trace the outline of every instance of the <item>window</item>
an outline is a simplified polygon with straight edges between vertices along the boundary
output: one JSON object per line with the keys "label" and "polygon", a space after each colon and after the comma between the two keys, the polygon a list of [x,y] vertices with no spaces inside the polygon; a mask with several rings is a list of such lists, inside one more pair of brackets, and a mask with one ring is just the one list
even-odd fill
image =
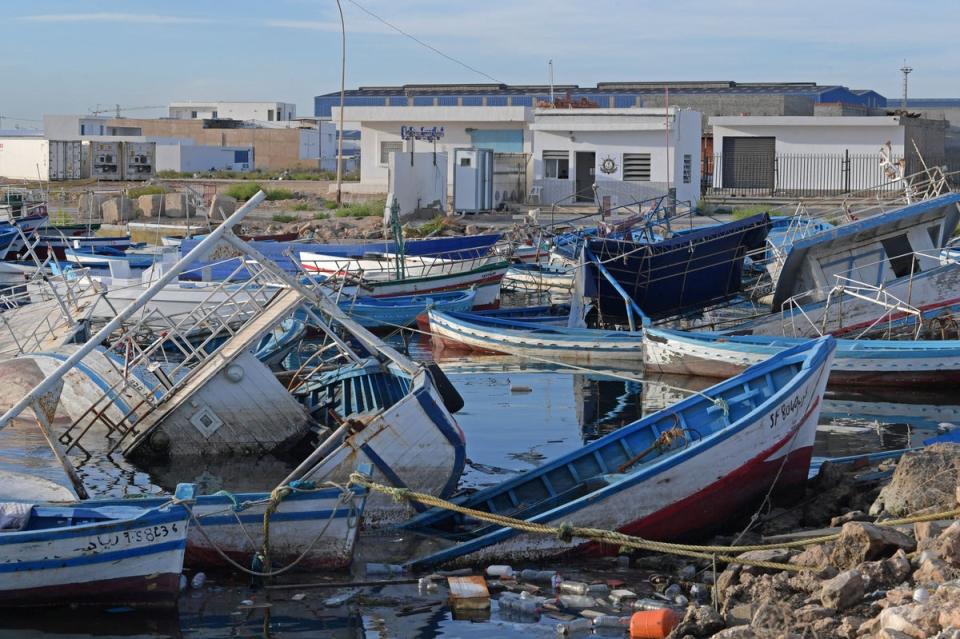
{"label": "window", "polygon": [[565,179],[569,179],[569,153],[566,151],[552,151],[544,150],[542,154],[544,165],[544,178]]}
{"label": "window", "polygon": [[102,135],[104,134],[104,127],[105,126],[101,125],[99,127],[99,134]]}
{"label": "window", "polygon": [[198,112],[196,111],[191,111],[191,118],[196,119],[198,116]]}
{"label": "window", "polygon": [[623,156],[623,181],[651,181],[651,153],[625,153]]}
{"label": "window", "polygon": [[218,117],[218,111],[214,110],[212,113],[212,117],[213,119],[217,119]]}
{"label": "window", "polygon": [[267,120],[269,121],[273,121],[274,119],[274,110],[272,109],[268,109],[267,112]]}
{"label": "window", "polygon": [[895,276],[898,278],[907,276],[913,273],[919,273],[921,270],[919,263],[915,256],[911,245],[905,233],[901,235],[881,239],[881,243],[883,247]]}
{"label": "window", "polygon": [[471,165],[471,158],[469,157],[461,157],[460,160],[460,166],[463,167],[469,168]]}
{"label": "window", "polygon": [[403,148],[403,141],[382,141],[380,144],[380,165],[388,165],[390,153],[395,152],[402,152]]}
{"label": "window", "polygon": [[682,180],[684,184],[690,184],[692,177],[692,156],[689,154],[683,154]]}
{"label": "window", "polygon": [[80,124],[80,135],[85,135],[85,124]]}

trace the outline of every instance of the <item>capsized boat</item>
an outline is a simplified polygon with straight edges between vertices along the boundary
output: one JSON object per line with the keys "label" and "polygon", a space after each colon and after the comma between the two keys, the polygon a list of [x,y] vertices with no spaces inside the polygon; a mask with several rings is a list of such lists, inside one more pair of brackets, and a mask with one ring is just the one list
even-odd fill
{"label": "capsized boat", "polygon": [[564,327],[484,316],[472,313],[452,313],[430,310],[428,316],[433,342],[442,348],[512,354],[547,359],[574,360],[582,362],[597,362],[607,360],[632,360],[639,363],[642,359],[642,333],[636,332]]}
{"label": "capsized boat", "polygon": [[168,502],[154,507],[93,505],[80,504],[64,506],[15,503],[0,504],[0,550],[0,607],[89,604],[130,605],[174,605],[178,595],[189,521],[187,511]]}
{"label": "capsized boat", "polygon": [[[941,385],[954,386],[960,379],[960,340],[913,341],[864,339],[860,340],[839,339],[830,375],[830,385],[905,386],[909,385],[934,386]],[[727,335],[712,333],[692,332],[645,327],[644,363],[648,370],[655,372],[725,378],[738,374],[746,368],[775,354],[803,343],[809,339],[773,336]]]}
{"label": "capsized boat", "polygon": [[[552,526],[564,524],[613,530],[654,540],[674,540],[710,530],[745,510],[772,489],[784,490],[803,485],[807,476],[821,403],[836,342],[828,336],[778,354],[741,374],[624,427],[581,448],[502,483],[455,500],[460,506]],[[452,562],[468,564],[536,559],[569,552],[587,545],[581,538],[568,543],[555,536],[537,536],[512,528],[505,528],[434,507],[406,523],[407,528],[448,541],[452,546],[409,562],[415,569]],[[591,544],[590,549],[614,552],[616,547],[602,548]]]}

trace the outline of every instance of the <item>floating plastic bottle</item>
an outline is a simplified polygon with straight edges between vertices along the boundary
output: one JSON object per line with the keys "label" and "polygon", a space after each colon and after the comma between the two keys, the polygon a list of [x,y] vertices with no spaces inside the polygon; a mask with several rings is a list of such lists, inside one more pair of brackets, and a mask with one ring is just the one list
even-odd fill
{"label": "floating plastic bottle", "polygon": [[569,594],[580,595],[586,595],[589,591],[589,585],[582,582],[570,581],[566,581],[561,583],[559,588],[560,592]]}
{"label": "floating plastic bottle", "polygon": [[366,563],[365,570],[366,575],[399,575],[404,573],[404,570],[402,566],[392,564],[376,563]]}
{"label": "floating plastic bottle", "polygon": [[588,593],[591,595],[601,597],[606,596],[610,593],[610,589],[608,585],[603,583],[598,584],[590,584],[588,587]]}
{"label": "floating plastic bottle", "polygon": [[524,599],[517,597],[513,597],[503,598],[502,595],[498,602],[500,609],[521,615],[535,616],[540,614],[540,606],[538,602],[530,599]]}
{"label": "floating plastic bottle", "polygon": [[542,571],[533,569],[524,569],[518,574],[521,581],[536,583],[551,583],[552,579],[557,575],[556,571],[552,571],[546,570]]}
{"label": "floating plastic bottle", "polygon": [[206,577],[205,573],[201,572],[197,572],[193,577],[191,581],[191,586],[195,589],[199,589],[203,587],[206,581]]}
{"label": "floating plastic bottle", "polygon": [[437,586],[435,582],[429,577],[423,577],[418,580],[418,587],[421,592],[431,592],[437,590]]}
{"label": "floating plastic bottle", "polygon": [[565,594],[567,595],[562,595],[558,598],[561,604],[566,608],[573,608],[578,609],[589,608],[597,604],[595,598],[583,595],[577,595]]}
{"label": "floating plastic bottle", "polygon": [[594,627],[615,628],[625,628],[629,626],[631,618],[629,617],[622,617],[614,615],[601,615],[593,618],[593,623]]}
{"label": "floating plastic bottle", "polygon": [[559,573],[555,573],[551,578],[551,586],[555,591],[559,591],[560,588],[563,582],[563,578]]}
{"label": "floating plastic bottle", "polygon": [[661,600],[651,599],[639,599],[633,603],[634,610],[641,611],[651,611],[669,608],[670,604]]}
{"label": "floating plastic bottle", "polygon": [[507,565],[492,565],[487,567],[486,572],[487,576],[504,579],[509,579],[514,576],[514,572],[511,566]]}
{"label": "floating plastic bottle", "polygon": [[588,632],[593,628],[591,621],[581,618],[566,622],[561,622],[556,625],[556,630],[558,634],[566,636],[582,632]]}

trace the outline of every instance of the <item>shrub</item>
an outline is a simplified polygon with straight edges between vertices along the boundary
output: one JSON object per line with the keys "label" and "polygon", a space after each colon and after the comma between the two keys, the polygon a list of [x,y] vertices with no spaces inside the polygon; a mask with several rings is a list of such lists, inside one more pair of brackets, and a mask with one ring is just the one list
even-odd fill
{"label": "shrub", "polygon": [[307,211],[313,208],[309,203],[305,202],[299,202],[293,205],[292,210],[297,211]]}
{"label": "shrub", "polygon": [[299,219],[299,216],[283,214],[276,214],[272,216],[272,221],[280,223],[286,223],[295,221]]}
{"label": "shrub", "polygon": [[353,217],[357,218],[366,217],[378,217],[383,215],[385,204],[385,200],[369,201],[354,203],[347,206],[336,211],[335,215],[338,217]]}
{"label": "shrub", "polygon": [[326,220],[330,217],[328,213],[320,212],[318,212],[314,214],[313,219],[316,220]]}
{"label": "shrub", "polygon": [[325,201],[323,206],[327,209],[337,209],[338,207],[337,203],[334,201]]}
{"label": "shrub", "polygon": [[267,200],[272,201],[292,199],[294,198],[294,193],[288,189],[278,188],[276,189],[269,189],[265,191]]}
{"label": "shrub", "polygon": [[168,191],[165,187],[158,185],[145,185],[147,186],[131,188],[127,190],[127,196],[132,199],[135,199],[144,195],[157,195],[164,194]]}
{"label": "shrub", "polygon": [[226,189],[225,194],[240,201],[244,201],[249,199],[258,192],[261,188],[259,183],[246,183],[242,184],[235,184]]}

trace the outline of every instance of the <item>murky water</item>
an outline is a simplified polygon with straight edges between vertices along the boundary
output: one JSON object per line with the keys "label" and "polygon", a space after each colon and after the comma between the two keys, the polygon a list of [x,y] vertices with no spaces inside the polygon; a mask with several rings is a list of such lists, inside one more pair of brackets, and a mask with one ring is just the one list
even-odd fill
{"label": "murky water", "polygon": [[[440,593],[419,593],[416,584],[363,589],[297,588],[285,590],[252,590],[242,583],[210,580],[204,588],[185,592],[177,612],[161,614],[121,610],[78,613],[74,611],[0,615],[0,639],[7,637],[303,637],[555,637],[555,619],[519,620],[500,613],[494,601],[493,610],[478,619],[456,619]],[[630,380],[637,372],[588,373],[557,367],[532,367],[510,357],[494,356],[440,361],[465,399],[465,407],[455,417],[467,436],[469,461],[461,485],[480,486],[492,484],[577,448],[584,443],[678,400],[683,394],[674,388],[702,389],[712,384],[712,380],[672,377],[639,382]],[[832,456],[916,445],[948,424],[960,424],[960,406],[953,397],[898,392],[879,395],[830,393],[825,400],[814,454]],[[219,476],[207,470],[192,476],[184,469],[154,469],[151,474],[132,468],[119,456],[106,460],[89,460],[79,465],[86,484],[94,493],[116,495],[159,491],[157,483],[168,486],[179,481],[200,479],[206,489],[235,488],[233,478],[254,475],[264,488],[283,475],[286,465],[274,460],[238,461]],[[63,479],[38,432],[23,428],[0,433],[0,469],[28,469],[53,479]],[[599,559],[581,567],[564,566],[566,571],[584,571],[638,587],[647,575],[632,569],[615,568],[611,560]],[[427,342],[415,338],[410,344],[410,352],[421,359],[432,356]],[[353,592],[347,601],[329,600]]]}

